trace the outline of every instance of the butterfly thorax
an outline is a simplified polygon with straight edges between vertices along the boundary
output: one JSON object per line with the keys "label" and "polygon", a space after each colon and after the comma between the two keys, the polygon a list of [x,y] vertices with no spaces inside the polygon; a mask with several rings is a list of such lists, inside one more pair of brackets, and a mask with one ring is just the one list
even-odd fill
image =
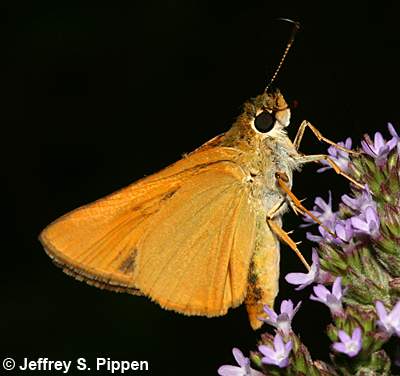
{"label": "butterfly thorax", "polygon": [[241,151],[240,156],[236,163],[242,167],[245,171],[247,184],[256,205],[261,205],[267,213],[278,202],[284,198],[284,194],[277,185],[275,175],[278,172],[286,174],[289,180],[288,185],[292,186],[293,171],[299,169],[300,166],[298,162],[299,155],[283,127],[275,126],[271,131],[264,135],[256,132],[250,125],[254,120],[253,114],[245,111],[237,120],[229,131],[222,135],[218,142],[218,146],[233,148]]}

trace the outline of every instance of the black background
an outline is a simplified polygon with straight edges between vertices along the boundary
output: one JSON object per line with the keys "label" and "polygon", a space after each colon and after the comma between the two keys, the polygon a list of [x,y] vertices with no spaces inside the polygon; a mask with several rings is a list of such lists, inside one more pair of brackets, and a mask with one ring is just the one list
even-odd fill
{"label": "black background", "polygon": [[[277,17],[287,17],[300,21],[302,28],[276,83],[289,101],[297,100],[300,106],[294,111],[289,134],[293,137],[302,119],[308,119],[328,137],[340,141],[351,135],[357,144],[364,132],[385,131],[388,120],[398,126],[400,118],[398,99],[400,52],[398,22],[399,6],[394,2],[349,2],[195,1],[133,1],[129,6],[119,2],[31,2],[0,6],[4,55],[2,59],[3,84],[1,153],[5,192],[2,201],[2,215],[5,221],[1,262],[1,356],[73,360],[85,356],[92,365],[96,357],[129,360],[149,360],[152,375],[214,375],[219,365],[233,363],[231,348],[236,345],[245,352],[255,348],[259,333],[251,332],[244,307],[230,311],[227,316],[213,319],[187,317],[163,310],[145,298],[102,291],[68,277],[52,264],[37,241],[37,235],[44,226],[66,212],[105,195],[171,163],[214,136],[228,129],[244,101],[262,91],[277,64],[292,28],[288,23],[273,21]],[[329,344],[324,329],[329,320],[326,307],[308,300],[310,288],[300,294],[282,280],[278,303],[284,298],[303,299],[303,307],[294,320],[294,327],[317,358],[327,359]],[[337,200],[347,189],[347,183],[331,171],[321,175],[316,173],[316,166],[309,166],[295,176],[294,190],[299,197],[308,197],[306,204],[310,207],[316,194],[326,197],[330,188]],[[292,271],[302,271],[302,266],[287,247],[282,246],[282,275]],[[321,152],[326,149],[307,133],[302,150],[309,153]],[[285,216],[285,230],[296,229],[301,221],[291,212]],[[302,251],[310,259],[311,244],[304,241]],[[298,229],[293,236],[297,241],[305,238],[304,231]]]}

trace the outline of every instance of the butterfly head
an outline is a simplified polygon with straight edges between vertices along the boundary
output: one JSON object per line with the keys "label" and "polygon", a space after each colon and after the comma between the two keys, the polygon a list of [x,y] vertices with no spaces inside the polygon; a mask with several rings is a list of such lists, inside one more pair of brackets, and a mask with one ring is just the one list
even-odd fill
{"label": "butterfly head", "polygon": [[244,144],[249,144],[253,147],[269,137],[277,138],[286,137],[285,128],[290,124],[290,109],[279,90],[266,92],[248,101],[244,104],[242,112],[237,119],[230,130],[225,134],[226,144],[246,142]]}
{"label": "butterfly head", "polygon": [[243,112],[239,117],[237,123],[240,127],[242,131],[253,136],[258,136],[262,138],[275,133],[280,132],[290,124],[290,109],[279,90],[276,90],[272,92],[265,92],[245,103]]}
{"label": "butterfly head", "polygon": [[254,99],[253,104],[255,113],[253,112],[254,121],[252,123],[253,128],[256,132],[263,133],[267,133],[276,127],[279,128],[286,128],[290,122],[290,109],[279,90],[277,90],[270,92],[265,92]]}

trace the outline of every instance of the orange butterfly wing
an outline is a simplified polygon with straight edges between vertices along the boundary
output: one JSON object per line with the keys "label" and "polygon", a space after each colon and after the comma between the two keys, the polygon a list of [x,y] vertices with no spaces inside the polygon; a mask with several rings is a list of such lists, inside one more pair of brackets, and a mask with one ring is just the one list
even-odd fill
{"label": "orange butterfly wing", "polygon": [[240,151],[231,148],[217,147],[199,149],[183,159],[161,171],[93,203],[77,209],[55,221],[42,231],[40,239],[49,255],[68,273],[99,287],[138,294],[143,293],[159,303],[162,307],[191,315],[203,315],[212,316],[225,314],[228,308],[241,304],[246,294],[250,262],[254,249],[256,225],[255,215],[248,198],[249,194],[245,181],[246,174],[235,162],[240,156]]}

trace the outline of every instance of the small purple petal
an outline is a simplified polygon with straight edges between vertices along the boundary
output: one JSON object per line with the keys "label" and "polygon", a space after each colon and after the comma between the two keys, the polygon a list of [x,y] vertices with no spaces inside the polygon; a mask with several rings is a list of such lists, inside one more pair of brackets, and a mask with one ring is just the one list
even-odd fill
{"label": "small purple petal", "polygon": [[321,236],[315,235],[309,232],[306,233],[306,238],[311,241],[318,243],[321,243],[319,242],[323,241],[323,238]]}
{"label": "small purple petal", "polygon": [[[285,276],[286,281],[291,284],[296,285],[300,285],[294,289],[297,291],[299,291],[303,289],[311,284],[315,281],[314,278],[303,273],[290,273]],[[304,282],[301,282],[302,279],[303,281],[303,277],[300,276],[303,275],[304,277]]]}
{"label": "small purple petal", "polygon": [[397,302],[391,311],[388,314],[382,302],[378,301],[375,304],[377,313],[379,318],[377,325],[385,332],[389,335],[395,333],[400,337],[400,301]]}
{"label": "small purple petal", "polygon": [[378,316],[380,320],[385,320],[387,316],[387,313],[385,308],[382,302],[380,301],[376,301],[375,305]]}
{"label": "small purple petal", "polygon": [[313,263],[312,264],[309,273],[290,273],[285,276],[286,281],[291,284],[300,285],[295,290],[300,290],[311,284],[317,280],[320,274],[319,259],[318,255],[315,249],[313,249],[312,258]]}
{"label": "small purple petal", "polygon": [[[359,199],[355,198],[354,199],[347,195],[343,195],[341,199],[342,199],[342,202],[346,204],[346,205],[354,210],[358,210],[360,206],[359,201]],[[361,197],[360,195],[359,198]]]}
{"label": "small purple petal", "polygon": [[370,206],[369,206],[364,210],[366,211],[358,216],[353,217],[350,219],[353,227],[357,232],[362,233],[368,235],[372,237],[376,237],[379,233],[379,218],[375,208]]}
{"label": "small purple petal", "polygon": [[388,128],[390,135],[391,133],[392,138],[388,143],[390,150],[393,150],[396,146],[397,145],[399,150],[400,146],[400,138],[396,131],[391,123],[388,123]]}
{"label": "small purple petal", "polygon": [[285,349],[284,344],[282,337],[278,334],[274,336],[274,343],[275,351],[278,352],[284,352]]}
{"label": "small purple petal", "polygon": [[291,349],[292,351],[293,344],[292,346],[292,342],[290,339],[285,345],[285,353],[288,353],[286,354],[290,353]]}
{"label": "small purple petal", "polygon": [[241,367],[234,366],[230,365],[224,365],[220,367],[219,367],[218,371],[217,371],[220,376],[244,376],[246,375]]}
{"label": "small purple petal", "polygon": [[308,283],[310,280],[310,276],[309,278],[308,274],[302,273],[290,273],[285,276],[286,281],[291,284],[296,284],[294,285]]}
{"label": "small purple petal", "polygon": [[396,317],[399,317],[400,315],[400,301],[398,301],[395,305],[391,312],[392,315]]}
{"label": "small purple petal", "polygon": [[284,368],[288,365],[289,361],[288,357],[285,358],[280,361],[278,361],[277,366],[280,368]]}
{"label": "small purple petal", "polygon": [[333,294],[339,301],[342,297],[342,290],[341,283],[342,279],[341,277],[337,277],[334,282],[333,284],[332,291]]}
{"label": "small purple petal", "polygon": [[268,364],[276,365],[275,353],[273,351],[273,355],[272,356],[268,355],[266,355],[262,358],[262,362]]}
{"label": "small purple petal", "polygon": [[323,303],[324,304],[326,303],[325,300],[322,299],[317,297],[318,296],[315,296],[311,294],[309,298],[311,299],[309,300],[312,300]]}
{"label": "small purple petal", "polygon": [[318,286],[314,286],[313,289],[315,294],[318,298],[324,300],[322,301],[326,301],[327,296],[331,294],[330,292],[325,286],[321,285],[316,285]]}
{"label": "small purple petal", "polygon": [[242,367],[244,367],[249,364],[249,359],[245,357],[241,351],[237,348],[233,348],[232,351],[234,357],[237,363]]}
{"label": "small purple petal", "polygon": [[293,302],[290,300],[283,300],[281,304],[281,313],[286,313],[290,316],[289,317],[292,315],[293,311]]}
{"label": "small purple petal", "polygon": [[366,210],[366,218],[368,223],[372,221],[377,221],[377,215],[375,211],[372,207],[368,207]]}
{"label": "small purple petal", "polygon": [[333,344],[333,348],[337,351],[343,353],[345,353],[347,350],[344,344],[340,342],[336,342]]}
{"label": "small purple petal", "polygon": [[264,345],[260,345],[258,348],[261,353],[265,356],[272,357],[270,358],[274,357],[275,353],[274,349],[271,348],[271,347]]}
{"label": "small purple petal", "polygon": [[388,126],[388,128],[389,132],[393,138],[394,137],[400,139],[400,138],[392,124],[389,121]]}
{"label": "small purple petal", "polygon": [[369,232],[369,227],[367,223],[359,218],[360,217],[352,217],[351,219],[351,223],[354,228],[368,234]]}
{"label": "small purple petal", "polygon": [[340,224],[337,224],[335,227],[335,232],[337,235],[338,236],[342,239],[348,238],[346,236],[346,234],[344,225]]}
{"label": "small purple petal", "polygon": [[362,336],[362,332],[360,328],[358,327],[354,329],[352,336],[352,340],[357,342],[361,341]]}
{"label": "small purple petal", "polygon": [[351,339],[351,338],[347,333],[342,330],[339,330],[338,332],[338,336],[340,340],[344,343],[350,341]]}
{"label": "small purple petal", "polygon": [[329,196],[328,203],[325,202],[321,197],[317,197],[315,200],[315,204],[321,209],[321,213],[323,213],[327,211],[331,211],[332,207],[331,208],[332,200],[331,192],[329,190]]}
{"label": "small purple petal", "polygon": [[375,149],[379,151],[381,149],[385,146],[385,143],[382,134],[380,132],[376,132],[374,138],[374,143]]}
{"label": "small purple petal", "polygon": [[319,257],[317,252],[314,247],[312,251],[312,265],[313,263],[312,267],[315,266],[317,268],[319,268]]}
{"label": "small purple petal", "polygon": [[269,317],[268,316],[269,321],[274,322],[276,322],[278,315],[271,309],[266,305],[265,304],[263,308],[264,310],[267,314]]}
{"label": "small purple petal", "polygon": [[[332,168],[330,165],[329,166],[323,167],[322,167],[318,169],[317,170],[318,173],[321,173]],[[325,163],[322,163],[326,161],[321,161],[322,165],[323,164]]]}
{"label": "small purple petal", "polygon": [[365,141],[362,140],[361,143],[362,148],[364,152],[372,157],[376,157],[375,153],[373,151],[372,152],[371,145]]}
{"label": "small purple petal", "polygon": [[294,309],[291,316],[293,318],[294,316],[298,311],[299,310],[302,303],[302,301],[299,301],[299,302]]}
{"label": "small purple petal", "polygon": [[224,365],[218,368],[218,374],[221,376],[264,376],[261,372],[255,370],[250,367],[250,362],[249,358],[245,357],[241,351],[237,348],[233,348],[232,351],[235,359],[240,366],[240,367],[229,365]]}
{"label": "small purple petal", "polygon": [[339,220],[335,226],[335,232],[338,238],[336,240],[337,244],[342,242],[340,241],[349,242],[353,239],[354,234],[354,230],[351,223],[351,220],[347,219],[347,220]]}

